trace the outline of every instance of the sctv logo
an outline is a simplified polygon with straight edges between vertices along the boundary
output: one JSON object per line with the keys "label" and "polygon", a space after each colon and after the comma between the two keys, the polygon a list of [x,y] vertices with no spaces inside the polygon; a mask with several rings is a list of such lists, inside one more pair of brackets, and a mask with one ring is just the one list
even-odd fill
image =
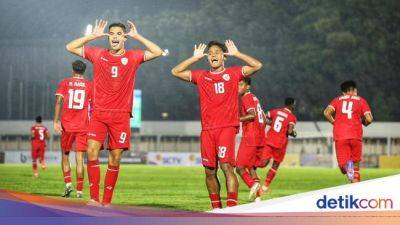
{"label": "sctv logo", "polygon": [[360,210],[367,209],[393,209],[394,204],[392,199],[388,198],[374,198],[370,199],[366,198],[357,198],[352,195],[347,195],[343,196],[341,195],[336,198],[329,198],[325,195],[316,201],[316,206],[320,209],[362,209]]}

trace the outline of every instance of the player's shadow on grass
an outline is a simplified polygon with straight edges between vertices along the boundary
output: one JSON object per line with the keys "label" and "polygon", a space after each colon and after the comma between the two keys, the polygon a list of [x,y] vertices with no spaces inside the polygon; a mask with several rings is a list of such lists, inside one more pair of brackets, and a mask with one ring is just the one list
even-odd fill
{"label": "player's shadow on grass", "polygon": [[29,194],[37,195],[46,196],[50,196],[61,197],[61,194],[59,193],[55,193],[41,192],[34,192]]}

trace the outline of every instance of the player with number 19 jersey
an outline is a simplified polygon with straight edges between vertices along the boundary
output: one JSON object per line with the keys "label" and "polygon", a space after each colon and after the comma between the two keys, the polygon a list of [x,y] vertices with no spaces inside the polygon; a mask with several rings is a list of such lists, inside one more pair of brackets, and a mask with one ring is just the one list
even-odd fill
{"label": "player with number 19 jersey", "polygon": [[213,72],[205,70],[197,70],[191,71],[191,82],[197,85],[200,103],[201,119],[202,130],[201,135],[201,147],[202,165],[214,168],[217,166],[217,160],[221,163],[229,163],[234,166],[235,160],[235,138],[238,131],[239,123],[238,90],[238,84],[244,77],[241,66],[237,66],[225,68],[222,72]]}
{"label": "player with number 19 jersey", "polygon": [[72,146],[75,141],[76,145],[76,151],[86,151],[87,145],[87,133],[89,126],[89,105],[92,98],[92,82],[80,77],[71,77],[62,80],[59,84],[56,95],[63,97],[63,106],[62,110],[61,123],[63,130],[61,137],[61,149],[66,152],[72,151]]}
{"label": "player with number 19 jersey", "polygon": [[361,161],[362,151],[362,137],[363,133],[362,126],[362,119],[364,115],[371,112],[370,108],[366,100],[359,96],[355,95],[346,95],[348,94],[335,97],[328,106],[335,111],[335,121],[333,127],[333,134],[335,142],[336,153],[339,166],[343,167],[349,159],[349,155],[352,161],[356,163]]}
{"label": "player with number 19 jersey", "polygon": [[285,107],[286,108],[281,108],[270,110],[267,114],[267,118],[272,121],[271,126],[267,133],[267,137],[265,150],[266,158],[272,158],[276,161],[280,163],[283,161],[286,151],[288,140],[288,134],[289,124],[295,125],[297,121],[296,117],[291,110]]}
{"label": "player with number 19 jersey", "polygon": [[90,125],[90,129],[87,138],[95,140],[101,143],[105,140],[107,132],[109,132],[109,149],[122,149],[127,150],[130,146],[130,119],[133,102],[133,94],[136,71],[140,65],[144,60],[144,51],[140,50],[127,50],[121,55],[112,54],[108,49],[95,47],[84,46],[83,51],[83,57],[93,63],[93,114]]}

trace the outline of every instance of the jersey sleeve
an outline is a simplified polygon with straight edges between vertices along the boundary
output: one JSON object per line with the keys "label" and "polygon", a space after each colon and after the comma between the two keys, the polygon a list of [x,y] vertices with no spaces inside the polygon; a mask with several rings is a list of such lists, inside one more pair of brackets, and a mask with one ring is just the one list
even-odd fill
{"label": "jersey sleeve", "polygon": [[253,109],[254,110],[256,110],[256,106],[252,96],[248,94],[244,96],[242,102],[244,109],[244,110],[246,113]]}
{"label": "jersey sleeve", "polygon": [[136,64],[142,64],[145,60],[145,51],[138,49],[134,50],[132,50],[131,53],[131,58],[136,62],[138,63]]}
{"label": "jersey sleeve", "polygon": [[83,46],[83,58],[87,59],[88,60],[93,63],[96,59],[97,58],[99,57],[100,53],[103,49],[102,48],[86,46]]}
{"label": "jersey sleeve", "polygon": [[238,82],[242,80],[243,80],[244,76],[245,78],[243,71],[243,66],[234,66],[232,67],[231,68],[232,72],[233,70],[233,74]]}
{"label": "jersey sleeve", "polygon": [[293,115],[291,115],[289,119],[289,124],[296,125],[297,122],[297,118]]}
{"label": "jersey sleeve", "polygon": [[195,83],[193,84],[197,84],[199,79],[201,76],[201,74],[205,71],[203,70],[193,70],[191,71],[190,72],[190,82]]}
{"label": "jersey sleeve", "polygon": [[66,93],[65,88],[66,90],[65,86],[65,82],[63,81],[62,80],[59,84],[55,94],[56,96],[58,95],[64,97],[65,93]]}
{"label": "jersey sleeve", "polygon": [[333,109],[335,112],[337,107],[337,102],[338,102],[337,98],[336,98],[332,100],[328,106],[328,107]]}
{"label": "jersey sleeve", "polygon": [[371,113],[372,115],[370,107],[366,100],[365,99],[361,99],[361,104],[362,114],[364,115],[368,113]]}

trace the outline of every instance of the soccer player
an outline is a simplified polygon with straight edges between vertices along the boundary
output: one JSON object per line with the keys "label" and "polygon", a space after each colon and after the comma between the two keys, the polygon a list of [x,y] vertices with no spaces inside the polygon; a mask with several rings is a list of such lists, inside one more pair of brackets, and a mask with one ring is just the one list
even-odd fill
{"label": "soccer player", "polygon": [[42,117],[37,115],[36,120],[36,124],[34,124],[31,128],[31,149],[32,163],[33,173],[34,177],[38,177],[39,175],[37,168],[37,159],[39,159],[39,161],[43,170],[46,168],[45,161],[45,159],[46,139],[48,140],[50,136],[49,133],[48,129],[42,124]]}
{"label": "soccer player", "polygon": [[[67,50],[90,61],[93,65],[94,76],[93,79],[93,112],[89,126],[88,139],[88,147],[87,151],[88,157],[88,174],[90,186],[90,193],[91,199],[89,204],[100,206],[99,195],[100,171],[99,162],[98,158],[100,149],[107,136],[109,149],[108,166],[104,183],[104,192],[102,204],[107,207],[111,202],[114,188],[117,180],[122,152],[129,149],[131,136],[130,123],[130,119],[133,102],[133,94],[136,70],[143,62],[151,60],[162,55],[161,48],[146,38],[139,34],[134,24],[130,21],[128,21],[130,29],[128,33],[123,23],[113,23],[108,26],[108,34],[104,33],[108,21],[100,20],[96,24],[91,34],[77,39],[67,44]],[[108,37],[109,48],[91,47],[85,45],[89,42],[105,36]],[[125,43],[128,38],[132,38],[145,46],[147,50],[131,49],[129,50],[125,49]]]}
{"label": "soccer player", "polygon": [[[252,75],[262,67],[261,62],[239,51],[235,45],[231,40],[227,40],[224,44],[214,41],[209,42],[208,45],[202,44],[194,47],[194,55],[176,66],[171,71],[174,76],[182,80],[195,84],[199,93],[202,131],[201,132],[201,151],[202,163],[205,169],[205,180],[211,202],[212,208],[222,208],[220,196],[220,184],[217,175],[218,163],[226,178],[227,196],[227,205],[228,207],[237,205],[238,187],[238,181],[234,172],[235,156],[235,138],[238,131],[239,123],[238,92],[239,83],[244,77]],[[189,67],[207,55],[210,70],[190,70]],[[245,62],[247,66],[240,66],[226,67],[224,62],[228,56],[233,56]],[[203,53],[208,48],[208,54]]]}
{"label": "soccer player", "polygon": [[240,106],[240,120],[242,123],[242,137],[236,160],[236,171],[241,177],[245,183],[250,189],[249,200],[253,201],[261,186],[257,175],[253,168],[256,167],[259,160],[262,155],[263,149],[265,145],[265,128],[264,113],[261,107],[258,99],[254,94],[250,92],[251,82],[251,78],[247,77],[239,82]]}
{"label": "soccer player", "polygon": [[266,144],[263,154],[262,158],[265,160],[262,166],[263,167],[267,166],[272,158],[273,162],[272,165],[267,174],[265,181],[260,190],[261,195],[262,194],[268,191],[270,185],[274,178],[276,174],[280,164],[283,160],[285,155],[288,142],[288,136],[296,137],[297,133],[295,129],[295,125],[297,121],[296,117],[293,113],[296,106],[296,102],[294,98],[289,97],[285,99],[285,107],[281,108],[273,109],[268,112],[266,116],[268,121],[270,121],[271,126],[267,133],[267,137]]}
{"label": "soccer player", "polygon": [[[61,139],[62,163],[61,163],[65,185],[63,197],[69,197],[73,190],[71,176],[71,171],[69,157],[70,150],[73,150],[73,145],[75,142],[76,162],[76,183],[77,197],[82,198],[83,183],[84,177],[84,165],[83,158],[87,148],[87,132],[89,124],[89,101],[91,100],[92,90],[92,83],[84,78],[84,73],[86,69],[86,64],[79,60],[77,60],[72,63],[72,77],[63,79],[59,84],[56,93],[56,100],[54,118],[53,122],[55,131],[61,135]],[[60,122],[60,116],[62,110],[61,123]]]}
{"label": "soccer player", "polygon": [[362,125],[367,126],[372,123],[373,119],[370,108],[366,100],[357,95],[357,89],[356,82],[349,80],[342,83],[341,86],[342,95],[334,98],[324,111],[324,116],[333,126],[333,136],[335,143],[335,147],[338,165],[342,173],[347,175],[348,180],[351,182],[359,182],[361,179],[359,165],[362,155],[362,140],[363,132]]}

